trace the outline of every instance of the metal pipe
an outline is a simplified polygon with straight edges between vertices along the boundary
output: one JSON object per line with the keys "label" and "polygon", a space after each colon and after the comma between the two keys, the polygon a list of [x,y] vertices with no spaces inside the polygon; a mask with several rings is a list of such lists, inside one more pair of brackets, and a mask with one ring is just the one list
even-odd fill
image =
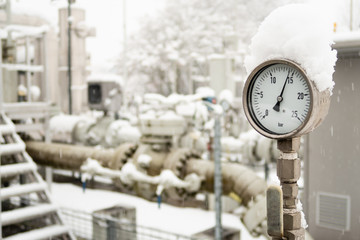
{"label": "metal pipe", "polygon": [[[81,165],[89,158],[98,160],[103,166],[119,170],[129,157],[136,160],[138,155],[143,152],[143,145],[139,146],[134,154],[136,147],[134,144],[123,144],[115,149],[97,149],[89,147],[60,144],[37,142],[26,142],[26,150],[36,163],[47,166],[51,166],[55,168],[59,168],[73,170],[79,170]],[[266,188],[266,182],[261,178],[257,176],[255,172],[248,168],[239,164],[231,163],[222,163],[222,189],[223,195],[228,195],[233,192],[240,197],[245,206],[258,195],[265,194]],[[210,192],[214,192],[214,176],[215,168],[213,162],[196,158],[188,158],[185,163],[182,176],[186,176],[192,173],[196,174],[204,179],[201,189]],[[154,161],[148,173],[151,176],[160,174],[162,168],[173,170],[172,167],[166,166],[170,164],[169,160],[171,152],[163,152],[167,161]],[[176,161],[180,162],[185,160],[179,157],[173,164],[175,169],[177,165]]]}
{"label": "metal pipe", "polygon": [[[12,20],[11,5],[11,0],[7,0],[6,3],[6,25],[9,26],[12,24]],[[7,41],[6,43],[6,47],[9,47],[12,43],[12,36],[11,31],[8,31]]]}
{"label": "metal pipe", "polygon": [[[228,195],[233,192],[241,198],[243,204],[246,205],[254,198],[258,195],[265,193],[266,189],[266,184],[264,180],[257,176],[255,172],[248,168],[239,164],[229,163],[222,163],[222,186],[223,195]],[[214,166],[211,161],[195,159],[190,159],[187,163],[187,168],[186,174],[194,173],[205,178],[205,182],[203,184],[202,189],[206,191],[212,192],[214,183]]]}
{"label": "metal pipe", "polygon": [[[46,32],[43,33],[42,42],[42,64],[44,68],[44,70],[42,74],[42,92],[44,101],[48,104],[50,103],[50,89],[49,80],[50,82],[49,75],[49,71],[47,57],[48,50],[47,47],[48,36]],[[47,109],[45,119],[45,140],[46,142],[50,142],[51,140],[49,124],[50,118],[49,109]],[[49,108],[49,106],[46,107]]]}
{"label": "metal pipe", "polygon": [[[133,159],[135,166],[149,176],[157,176],[164,170],[169,169],[181,180],[185,180],[185,178],[191,174],[196,174],[202,181],[199,191],[214,192],[215,166],[213,161],[203,160],[192,154],[189,149],[176,149],[170,150],[166,148],[161,151],[157,151],[151,148],[150,144],[141,144],[137,146],[133,144],[123,144],[114,150],[108,149],[97,149],[89,147],[38,142],[26,142],[26,150],[36,163],[57,168],[76,170],[80,170],[80,166],[89,158],[96,159],[104,167],[116,170],[121,170],[124,165],[130,158]],[[258,177],[254,171],[242,165],[233,163],[221,163],[221,170],[222,180],[221,182],[223,195],[230,195],[235,196],[240,199],[242,204],[248,208],[247,212],[241,219],[248,230],[255,234],[263,234],[263,224],[266,217],[265,208],[265,200],[266,183],[262,178]],[[138,196],[148,199],[153,199],[156,190],[156,185],[150,184],[144,185],[138,182],[134,189]],[[168,195],[175,199],[185,193],[175,188],[166,189]],[[147,166],[142,166],[142,163],[137,161],[142,154],[150,156],[152,160]],[[121,189],[125,186],[114,178],[114,184]]]}
{"label": "metal pipe", "polygon": [[284,232],[284,236],[289,240],[305,240],[305,230],[303,226],[306,223],[302,223],[301,211],[298,207],[298,188],[297,181],[299,180],[301,173],[301,165],[300,160],[297,153],[300,147],[300,137],[295,138],[287,139],[282,139],[278,140],[278,148],[281,153],[277,163],[277,174],[280,181],[283,193],[283,210]]}
{"label": "metal pipe", "polygon": [[[32,102],[31,90],[32,82],[32,78],[31,73],[28,68],[26,72],[26,76],[27,94],[27,100],[28,102]],[[25,41],[25,45],[26,63],[27,67],[29,67],[30,69],[31,64],[30,47],[30,40],[28,36],[26,36]]]}
{"label": "metal pipe", "polygon": [[[123,82],[125,85],[126,87],[128,74],[127,61],[127,25],[126,4],[126,0],[123,0]],[[122,100],[124,104],[123,106],[127,107],[128,101],[127,103],[127,98],[124,93]]]}
{"label": "metal pipe", "polygon": [[[0,48],[0,111],[4,110],[3,109],[3,105],[4,99],[3,94],[4,96],[3,81],[3,76],[2,71],[3,73],[2,68],[3,68],[2,53],[2,45]],[[8,2],[11,0],[6,1]]]}
{"label": "metal pipe", "polygon": [[71,53],[72,53],[71,46],[71,30],[72,26],[71,11],[71,0],[68,0],[68,82],[69,80],[68,85],[69,103],[69,112],[70,116],[72,113],[72,89],[71,91],[72,83],[72,70]]}
{"label": "metal pipe", "polygon": [[350,31],[353,31],[353,0],[350,0],[350,16],[349,25]]}
{"label": "metal pipe", "polygon": [[[0,202],[0,240],[4,239],[2,237],[2,226],[3,228],[2,221],[2,213],[3,211],[2,206],[2,202]],[[2,188],[2,179],[1,181],[2,177],[1,170],[0,171],[0,188]],[[0,153],[0,168],[2,164],[1,161],[2,156],[1,154],[1,150]],[[2,195],[0,190],[0,199],[2,199]],[[1,54],[0,54],[0,56],[3,56]],[[1,60],[2,57],[1,57],[0,57]],[[1,83],[1,78],[0,81]],[[0,48],[1,50],[1,46]],[[0,72],[1,74],[1,70]],[[1,108],[1,104],[0,106]]]}
{"label": "metal pipe", "polygon": [[213,149],[214,159],[215,168],[214,173],[215,182],[214,182],[215,204],[216,217],[215,234],[215,239],[217,240],[221,240],[222,236],[222,221],[221,217],[222,209],[222,184],[221,161],[221,141],[220,143],[221,135],[221,130],[220,115],[216,113],[215,117],[214,134],[214,145]]}
{"label": "metal pipe", "polygon": [[56,168],[66,169],[73,170],[79,170],[81,165],[89,158],[96,159],[104,165],[112,161],[115,156],[116,158],[116,151],[112,150],[102,150],[88,147],[67,145],[65,144],[49,144],[41,142],[26,142],[26,150],[31,157],[39,164]]}

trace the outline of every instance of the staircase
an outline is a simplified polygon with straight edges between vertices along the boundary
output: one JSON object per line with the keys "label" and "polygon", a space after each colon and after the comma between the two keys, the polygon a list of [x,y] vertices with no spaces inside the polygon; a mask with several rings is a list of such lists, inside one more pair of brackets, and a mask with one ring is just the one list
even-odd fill
{"label": "staircase", "polygon": [[25,144],[16,133],[15,126],[4,114],[0,114],[0,154],[1,164],[0,171],[1,189],[0,193],[1,205],[0,224],[1,222],[1,235],[3,240],[35,240],[39,239],[64,240],[74,240],[75,238],[69,230],[63,223],[57,207],[52,202],[46,184],[37,172],[37,167],[29,155],[25,152]]}

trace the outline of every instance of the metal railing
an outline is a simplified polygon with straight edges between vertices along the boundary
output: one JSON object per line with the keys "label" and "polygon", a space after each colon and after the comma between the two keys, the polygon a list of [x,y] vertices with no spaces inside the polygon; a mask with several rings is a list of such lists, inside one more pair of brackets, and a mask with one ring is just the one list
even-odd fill
{"label": "metal railing", "polygon": [[126,240],[201,240],[198,238],[182,235],[168,232],[158,229],[138,225],[126,219],[119,219],[95,213],[90,213],[69,209],[62,208],[60,211],[62,213],[62,217],[66,224],[71,230],[78,240],[115,240],[119,239]]}

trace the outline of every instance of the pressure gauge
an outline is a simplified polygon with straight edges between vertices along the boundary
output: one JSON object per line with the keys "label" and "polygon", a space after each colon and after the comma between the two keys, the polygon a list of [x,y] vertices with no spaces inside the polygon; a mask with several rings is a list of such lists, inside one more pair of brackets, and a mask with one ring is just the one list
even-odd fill
{"label": "pressure gauge", "polygon": [[308,78],[305,71],[296,63],[292,61],[283,59],[265,61],[252,71],[247,80],[244,87],[243,102],[246,115],[250,123],[260,134],[273,139],[288,138],[300,136],[311,131],[321,123],[328,111],[330,100],[330,94],[328,90],[319,92],[312,82]]}

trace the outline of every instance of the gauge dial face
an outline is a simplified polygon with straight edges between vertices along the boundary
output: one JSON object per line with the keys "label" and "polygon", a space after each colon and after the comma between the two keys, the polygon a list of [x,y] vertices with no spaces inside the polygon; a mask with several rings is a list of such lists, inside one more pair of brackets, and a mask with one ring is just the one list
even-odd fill
{"label": "gauge dial face", "polygon": [[247,102],[249,111],[252,118],[256,125],[269,134],[282,135],[290,133],[300,128],[303,123],[307,120],[311,107],[312,96],[309,82],[303,72],[294,66],[288,64],[279,63],[266,66],[259,70],[251,80],[247,94]]}

